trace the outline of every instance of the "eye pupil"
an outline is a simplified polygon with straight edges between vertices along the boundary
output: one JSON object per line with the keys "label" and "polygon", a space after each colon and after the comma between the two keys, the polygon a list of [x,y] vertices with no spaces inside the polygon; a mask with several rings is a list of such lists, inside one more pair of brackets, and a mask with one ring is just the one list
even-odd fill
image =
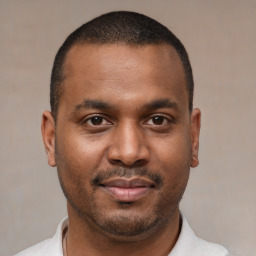
{"label": "eye pupil", "polygon": [[91,123],[94,125],[98,125],[102,124],[103,120],[103,118],[98,116],[91,118]]}
{"label": "eye pupil", "polygon": [[153,116],[153,123],[156,125],[161,125],[164,121],[164,117],[159,116],[155,116],[154,118]]}

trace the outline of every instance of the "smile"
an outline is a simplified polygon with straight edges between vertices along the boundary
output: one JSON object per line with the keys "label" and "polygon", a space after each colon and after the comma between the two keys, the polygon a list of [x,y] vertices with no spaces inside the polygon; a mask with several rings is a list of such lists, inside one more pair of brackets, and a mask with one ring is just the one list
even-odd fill
{"label": "smile", "polygon": [[121,178],[117,178],[115,179],[109,180],[100,184],[101,188],[109,194],[116,200],[120,202],[132,202],[140,199],[148,194],[156,186],[150,181],[145,179],[139,178],[133,178],[128,180],[126,179]]}

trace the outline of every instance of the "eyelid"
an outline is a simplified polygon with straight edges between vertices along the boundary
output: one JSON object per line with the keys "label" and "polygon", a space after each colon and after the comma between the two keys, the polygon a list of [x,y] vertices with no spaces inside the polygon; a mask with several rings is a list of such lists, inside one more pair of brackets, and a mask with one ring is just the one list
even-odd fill
{"label": "eyelid", "polygon": [[[93,114],[91,114],[83,118],[82,119],[80,123],[81,125],[85,125],[87,122],[88,126],[95,127],[98,125],[89,124],[88,123],[89,120],[95,117],[100,117],[104,119],[107,123],[108,124],[101,124],[97,126],[99,127],[102,126],[112,125],[114,124],[114,120],[110,121],[112,119],[104,114],[96,113]],[[168,124],[173,123],[175,122],[174,118],[171,115],[163,113],[157,113],[153,114],[144,119],[143,123],[141,124],[146,125],[148,121],[153,119],[152,118],[159,116],[159,117],[163,117],[168,123]],[[168,125],[166,124],[159,125],[153,124],[148,124],[149,125],[155,126],[159,126]]]}
{"label": "eyelid", "polygon": [[97,126],[102,126],[106,125],[113,124],[113,122],[110,122],[108,117],[105,116],[107,115],[99,114],[92,114],[90,115],[89,115],[82,119],[81,124],[83,125],[87,123],[88,125],[93,127],[94,125],[95,127],[98,125],[88,124],[88,121],[95,117],[100,117],[106,121],[107,121],[108,124],[101,124]]}
{"label": "eyelid", "polygon": [[[148,117],[144,123],[145,124],[150,120],[151,120],[155,117],[162,117],[169,123],[167,124],[174,122],[173,116],[172,118],[170,115],[169,115],[161,113],[155,113],[157,114],[153,114]],[[151,124],[154,125],[156,124]],[[159,124],[158,126],[160,126]]]}

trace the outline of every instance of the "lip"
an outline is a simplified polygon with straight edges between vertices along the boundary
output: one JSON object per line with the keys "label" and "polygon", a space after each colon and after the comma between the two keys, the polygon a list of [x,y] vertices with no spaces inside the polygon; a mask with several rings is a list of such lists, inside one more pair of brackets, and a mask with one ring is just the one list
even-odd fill
{"label": "lip", "polygon": [[100,185],[104,191],[105,191],[109,194],[116,200],[122,202],[132,202],[140,199],[148,194],[155,186],[153,182],[143,178],[136,178],[128,179],[120,178],[116,178],[104,182]]}

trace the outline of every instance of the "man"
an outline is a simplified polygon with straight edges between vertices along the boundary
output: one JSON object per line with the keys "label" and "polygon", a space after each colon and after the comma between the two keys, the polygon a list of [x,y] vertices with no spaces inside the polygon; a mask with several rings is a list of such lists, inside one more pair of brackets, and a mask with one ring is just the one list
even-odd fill
{"label": "man", "polygon": [[57,53],[53,67],[51,83],[51,112],[44,111],[42,121],[42,133],[49,165],[57,168],[60,183],[67,200],[68,218],[61,222],[54,237],[22,252],[18,255],[78,256],[89,255],[127,255],[216,256],[227,256],[227,250],[219,245],[208,243],[196,237],[179,210],[179,204],[188,181],[190,168],[198,166],[198,157],[200,122],[200,109],[193,109],[193,78],[190,63],[184,46],[167,28],[152,19],[140,14],[129,12],[113,12],[101,16],[81,26],[68,37]]}

